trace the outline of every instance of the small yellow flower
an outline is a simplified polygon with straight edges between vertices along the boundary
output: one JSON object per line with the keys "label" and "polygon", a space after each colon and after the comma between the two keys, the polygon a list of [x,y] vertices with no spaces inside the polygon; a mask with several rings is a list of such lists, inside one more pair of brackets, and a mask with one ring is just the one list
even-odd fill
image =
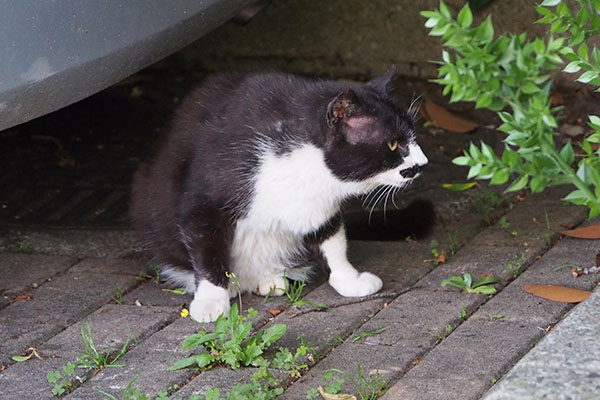
{"label": "small yellow flower", "polygon": [[187,308],[183,308],[180,313],[181,317],[184,318],[188,317],[189,313],[189,312]]}

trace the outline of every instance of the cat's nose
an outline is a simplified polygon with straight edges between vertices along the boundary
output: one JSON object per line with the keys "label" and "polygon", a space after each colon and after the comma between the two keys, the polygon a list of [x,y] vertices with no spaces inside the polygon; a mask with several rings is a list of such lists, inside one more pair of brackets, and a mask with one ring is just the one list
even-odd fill
{"label": "cat's nose", "polygon": [[409,168],[404,169],[400,171],[400,175],[405,178],[410,179],[415,177],[421,173],[425,165],[426,164],[421,164],[423,165],[415,165]]}

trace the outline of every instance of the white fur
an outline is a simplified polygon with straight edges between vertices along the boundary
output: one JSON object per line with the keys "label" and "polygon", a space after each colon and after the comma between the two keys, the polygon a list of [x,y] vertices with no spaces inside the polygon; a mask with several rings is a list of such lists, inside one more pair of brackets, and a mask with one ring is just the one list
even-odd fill
{"label": "white fur", "polygon": [[163,265],[160,269],[161,277],[164,277],[166,281],[178,287],[184,288],[187,293],[194,293],[196,288],[195,279],[194,273],[191,271],[183,270],[179,268],[172,267],[171,265]]}
{"label": "white fur", "polygon": [[320,247],[331,271],[329,279],[330,285],[341,295],[347,297],[354,297],[365,296],[377,292],[383,285],[382,281],[376,276],[368,272],[359,273],[350,263],[347,259],[346,252],[347,249],[344,228],[342,227],[336,234],[324,241]]}
{"label": "white fur", "polygon": [[229,295],[228,290],[215,285],[206,280],[202,280],[196,289],[193,300],[190,305],[190,316],[195,320],[199,322],[211,322],[217,319],[219,315],[228,313],[230,308]]}

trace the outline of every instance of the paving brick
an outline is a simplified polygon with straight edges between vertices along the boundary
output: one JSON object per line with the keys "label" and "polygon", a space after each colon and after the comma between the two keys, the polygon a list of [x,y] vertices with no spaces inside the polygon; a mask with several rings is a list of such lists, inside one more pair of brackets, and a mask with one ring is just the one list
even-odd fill
{"label": "paving brick", "polygon": [[126,354],[121,360],[127,365],[123,368],[114,368],[104,369],[83,384],[67,398],[78,399],[97,399],[100,390],[119,395],[131,381],[137,376],[135,384],[148,394],[154,396],[159,392],[175,385],[183,386],[195,373],[191,370],[167,371],[168,367],[174,362],[191,354],[193,352],[181,350],[180,342],[186,337],[200,329],[210,329],[210,324],[199,324],[188,318],[179,319],[149,337]]}
{"label": "paving brick", "polygon": [[34,285],[41,285],[45,281],[66,270],[76,262],[76,258],[61,256],[53,256],[19,253],[0,253],[0,264],[2,273],[0,275],[0,308],[8,304],[13,297],[23,292],[29,286]]}
{"label": "paving brick", "polygon": [[[589,284],[581,280],[574,281],[569,270],[556,270],[555,267],[569,261],[576,263],[593,258],[600,241],[578,241],[571,239],[564,239],[490,300],[437,346],[415,367],[399,380],[384,398],[388,399],[405,398],[433,399],[446,398],[477,399],[533,346],[544,334],[544,329],[556,323],[574,305],[552,302],[532,296],[524,291],[524,283],[550,283],[581,287]],[[501,319],[491,320],[488,313],[506,315]],[[471,378],[474,385],[463,385],[465,376]]]}
{"label": "paving brick", "polygon": [[7,339],[0,343],[0,362],[4,363],[9,362],[9,357],[14,354],[19,354],[26,348],[31,346],[35,347],[67,327],[74,322],[78,321],[110,300],[111,296],[116,290],[124,292],[136,286],[137,282],[133,276],[109,273],[102,273],[101,269],[94,273],[81,271],[76,264],[72,269],[49,281],[38,288],[29,292],[31,301],[20,300],[0,310],[0,334]]}
{"label": "paving brick", "polygon": [[[26,362],[13,364],[0,375],[0,387],[10,387],[10,391],[4,391],[3,399],[48,399],[53,398],[51,391],[53,385],[48,382],[46,376],[49,371],[59,369],[69,361],[75,363],[78,356],[85,354],[85,347],[80,331],[80,327],[89,322],[94,344],[99,351],[104,351],[110,347],[114,350],[120,350],[126,341],[130,339],[130,346],[137,346],[135,342],[142,343],[143,340],[177,316],[176,311],[169,307],[155,308],[108,304],[88,316],[83,320],[71,326],[45,343],[38,347],[39,354],[43,357],[43,361],[33,358]],[[85,379],[93,372],[77,368],[75,376]]]}
{"label": "paving brick", "polygon": [[0,251],[4,252],[27,246],[31,252],[36,253],[82,257],[113,257],[117,258],[136,255],[140,255],[139,240],[133,232],[122,230],[95,230],[67,229],[45,230],[37,229],[35,230],[20,230],[0,231]]}

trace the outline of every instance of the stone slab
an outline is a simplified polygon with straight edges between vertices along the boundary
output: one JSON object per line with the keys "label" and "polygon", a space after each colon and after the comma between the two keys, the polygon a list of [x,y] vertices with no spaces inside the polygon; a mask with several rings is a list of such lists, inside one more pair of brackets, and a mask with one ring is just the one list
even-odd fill
{"label": "stone slab", "polygon": [[111,257],[116,258],[140,256],[139,240],[133,232],[125,230],[93,230],[71,229],[54,229],[18,230],[0,230],[0,251],[10,251],[21,248],[26,248],[33,253],[81,257]]}
{"label": "stone slab", "polygon": [[69,270],[39,287],[29,292],[31,299],[14,302],[0,311],[0,336],[7,338],[0,343],[0,363],[10,363],[10,355],[21,354],[23,349],[31,346],[35,347],[108,302],[117,291],[124,292],[136,286],[137,282],[133,276],[110,273],[104,273],[100,270],[94,273],[83,271],[76,265]]}
{"label": "stone slab", "polygon": [[21,293],[28,287],[34,285],[38,286],[42,284],[47,280],[66,270],[76,262],[76,258],[61,256],[52,256],[22,253],[0,253],[0,308],[8,304],[13,297]]}
{"label": "stone slab", "polygon": [[[46,374],[52,370],[60,370],[68,362],[76,363],[77,357],[85,354],[85,347],[80,330],[82,325],[87,333],[85,322],[89,322],[94,344],[99,351],[104,351],[110,348],[114,351],[121,349],[128,339],[130,348],[138,345],[150,335],[176,317],[176,312],[171,308],[155,308],[108,304],[88,316],[84,320],[74,324],[37,348],[43,360],[33,358],[26,362],[13,364],[0,375],[0,387],[11,388],[3,393],[3,399],[47,399],[56,398],[51,394],[52,385],[47,381]],[[76,369],[75,376],[82,380],[89,378],[93,371],[81,369]]]}
{"label": "stone slab", "polygon": [[564,400],[571,399],[597,399],[600,392],[600,349],[597,344],[600,327],[600,291],[596,289],[590,298],[576,307],[520,361],[484,396],[484,400],[498,400],[503,399],[518,400],[531,398]]}

